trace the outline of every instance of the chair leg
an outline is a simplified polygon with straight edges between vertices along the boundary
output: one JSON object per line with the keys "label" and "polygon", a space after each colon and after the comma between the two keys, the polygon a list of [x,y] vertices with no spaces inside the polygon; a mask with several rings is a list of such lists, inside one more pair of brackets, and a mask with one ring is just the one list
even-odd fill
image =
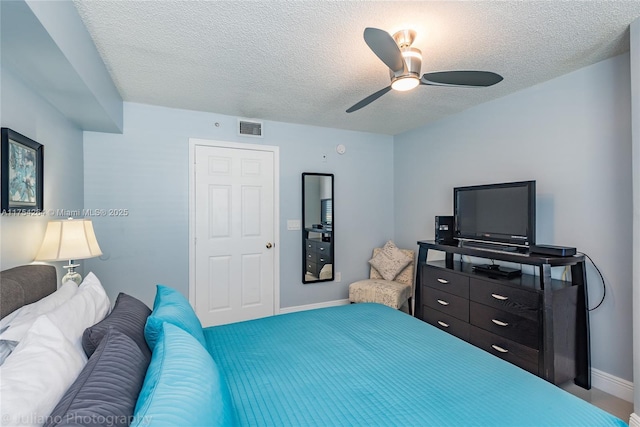
{"label": "chair leg", "polygon": [[409,297],[408,302],[408,309],[409,313],[413,318],[414,314],[414,310],[415,311],[413,307],[413,298],[411,297]]}

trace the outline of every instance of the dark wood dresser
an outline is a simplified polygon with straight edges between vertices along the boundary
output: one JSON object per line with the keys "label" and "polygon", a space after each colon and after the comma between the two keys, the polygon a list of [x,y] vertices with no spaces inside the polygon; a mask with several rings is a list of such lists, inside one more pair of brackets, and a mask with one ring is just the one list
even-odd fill
{"label": "dark wood dresser", "polygon": [[[555,384],[559,384],[573,379],[578,386],[590,389],[589,334],[584,256],[552,257],[513,253],[475,248],[453,246],[420,240],[416,282],[415,309],[416,317],[518,366]],[[537,274],[526,274],[510,279],[474,271],[471,262],[462,262],[462,254],[485,259],[480,261],[498,260],[533,266]],[[571,267],[570,280],[560,280],[551,278],[551,267]],[[445,252],[445,260],[427,261],[428,250]]]}
{"label": "dark wood dresser", "polygon": [[321,239],[307,238],[305,241],[306,271],[315,277],[319,277],[320,272],[325,264],[332,264],[331,251],[331,241],[322,241]]}

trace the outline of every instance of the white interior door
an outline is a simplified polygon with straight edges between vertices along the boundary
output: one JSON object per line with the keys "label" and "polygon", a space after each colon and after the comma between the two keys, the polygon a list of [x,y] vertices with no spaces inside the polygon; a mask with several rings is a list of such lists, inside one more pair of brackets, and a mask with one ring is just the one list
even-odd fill
{"label": "white interior door", "polygon": [[192,211],[194,245],[192,257],[192,279],[190,295],[196,312],[204,326],[218,325],[273,315],[276,310],[276,262],[277,258],[276,237],[276,178],[277,150],[253,149],[194,144],[192,151],[194,158],[194,179],[192,191]]}

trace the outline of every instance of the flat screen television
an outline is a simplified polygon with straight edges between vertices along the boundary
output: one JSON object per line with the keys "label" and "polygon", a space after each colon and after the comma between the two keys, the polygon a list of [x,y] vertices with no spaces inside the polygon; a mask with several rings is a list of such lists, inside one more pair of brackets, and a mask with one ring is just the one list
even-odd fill
{"label": "flat screen television", "polygon": [[523,181],[517,182],[459,187],[454,188],[454,237],[458,240],[487,242],[511,246],[528,247],[535,244],[536,206],[536,190],[535,181]]}

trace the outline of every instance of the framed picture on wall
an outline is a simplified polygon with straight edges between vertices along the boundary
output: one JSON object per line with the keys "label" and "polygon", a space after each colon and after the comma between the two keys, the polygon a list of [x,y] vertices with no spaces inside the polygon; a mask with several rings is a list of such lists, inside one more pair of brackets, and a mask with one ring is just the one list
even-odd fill
{"label": "framed picture on wall", "polygon": [[43,208],[43,145],[8,128],[1,128],[0,167],[0,209],[2,213],[9,212],[41,212]]}

